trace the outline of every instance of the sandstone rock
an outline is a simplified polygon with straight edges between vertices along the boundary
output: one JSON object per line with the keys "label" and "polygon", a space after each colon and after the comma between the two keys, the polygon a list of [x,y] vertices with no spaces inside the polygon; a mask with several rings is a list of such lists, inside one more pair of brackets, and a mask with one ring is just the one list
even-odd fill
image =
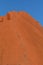
{"label": "sandstone rock", "polygon": [[[25,12],[9,12],[9,14],[8,12],[4,18],[3,16],[3,19],[0,17],[0,65],[43,65],[43,27],[35,20],[27,13]],[[2,21],[4,23],[1,24]]]}

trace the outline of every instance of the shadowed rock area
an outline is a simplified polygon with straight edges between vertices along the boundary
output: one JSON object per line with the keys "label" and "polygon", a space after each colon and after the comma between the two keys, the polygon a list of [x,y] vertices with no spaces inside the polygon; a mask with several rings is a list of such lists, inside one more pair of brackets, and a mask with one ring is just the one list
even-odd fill
{"label": "shadowed rock area", "polygon": [[4,16],[0,16],[0,65],[43,65],[43,27],[38,23],[40,22],[38,22],[31,17],[28,13],[24,12],[9,12]]}

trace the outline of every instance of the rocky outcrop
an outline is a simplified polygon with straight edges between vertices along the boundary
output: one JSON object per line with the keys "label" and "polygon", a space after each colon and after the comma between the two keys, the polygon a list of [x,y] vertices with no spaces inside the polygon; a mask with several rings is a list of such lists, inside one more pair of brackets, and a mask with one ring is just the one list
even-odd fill
{"label": "rocky outcrop", "polygon": [[0,65],[43,65],[43,27],[38,23],[40,22],[38,22],[31,17],[28,13],[24,12],[9,12],[4,16],[0,16]]}

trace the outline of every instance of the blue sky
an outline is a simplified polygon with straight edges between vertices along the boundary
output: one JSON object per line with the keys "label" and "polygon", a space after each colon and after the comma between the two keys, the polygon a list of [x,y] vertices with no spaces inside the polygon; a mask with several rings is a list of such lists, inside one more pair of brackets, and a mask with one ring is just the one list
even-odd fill
{"label": "blue sky", "polygon": [[38,21],[39,21],[39,22],[43,27],[43,0],[0,0],[0,16],[2,16],[6,14],[7,12],[15,10],[13,11],[24,11],[28,13],[35,19]]}

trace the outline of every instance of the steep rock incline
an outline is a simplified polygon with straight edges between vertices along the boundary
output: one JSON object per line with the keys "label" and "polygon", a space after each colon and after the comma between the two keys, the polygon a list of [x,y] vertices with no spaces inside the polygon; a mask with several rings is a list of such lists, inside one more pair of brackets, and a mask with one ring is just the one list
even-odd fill
{"label": "steep rock incline", "polygon": [[43,65],[43,27],[35,20],[27,13],[25,12],[10,12],[8,13],[4,16],[0,16],[0,65],[8,65],[6,64],[11,65]]}

